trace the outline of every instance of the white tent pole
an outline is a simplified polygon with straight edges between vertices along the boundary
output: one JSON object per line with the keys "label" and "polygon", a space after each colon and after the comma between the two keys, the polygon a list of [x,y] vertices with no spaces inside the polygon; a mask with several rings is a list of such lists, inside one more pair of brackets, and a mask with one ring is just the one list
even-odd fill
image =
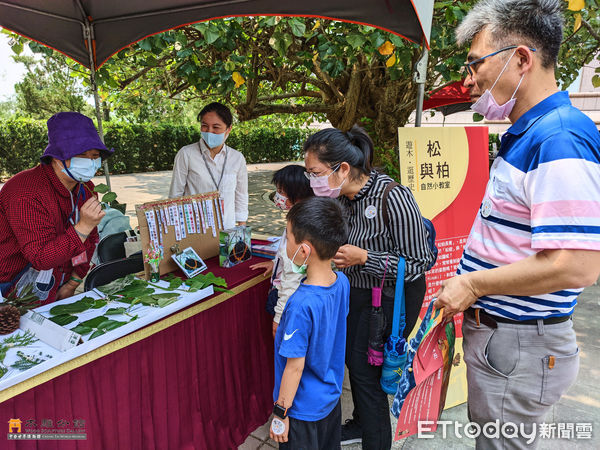
{"label": "white tent pole", "polygon": [[427,65],[428,61],[428,50],[424,45],[422,54],[416,64],[415,69],[413,75],[413,80],[418,84],[417,93],[417,98],[415,122],[415,127],[420,127],[421,125],[423,108],[425,84],[426,80]]}
{"label": "white tent pole", "polygon": [[[84,38],[86,39],[90,66],[90,81],[94,97],[95,109],[99,135],[103,143],[104,141],[103,124],[102,120],[101,105],[96,82],[96,74],[93,56],[93,49],[92,45],[93,41],[93,30],[89,22],[86,17],[83,28]],[[106,181],[110,191],[111,188],[109,170],[107,160],[103,158],[103,165]]]}

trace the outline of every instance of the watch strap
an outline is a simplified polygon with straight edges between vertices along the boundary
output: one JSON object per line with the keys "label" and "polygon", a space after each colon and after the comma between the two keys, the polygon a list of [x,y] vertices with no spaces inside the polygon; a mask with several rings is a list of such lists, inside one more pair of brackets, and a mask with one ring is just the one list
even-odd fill
{"label": "watch strap", "polygon": [[284,419],[287,417],[287,413],[289,409],[290,408],[285,408],[277,403],[278,402],[275,402],[273,408],[273,414],[277,417]]}

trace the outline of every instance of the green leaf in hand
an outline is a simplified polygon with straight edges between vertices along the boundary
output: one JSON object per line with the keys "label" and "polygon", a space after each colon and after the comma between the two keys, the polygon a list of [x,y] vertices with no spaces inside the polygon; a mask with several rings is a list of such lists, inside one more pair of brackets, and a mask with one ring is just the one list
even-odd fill
{"label": "green leaf in hand", "polygon": [[105,184],[101,183],[101,184],[96,185],[94,189],[94,192],[101,193],[103,194],[108,192],[110,191],[109,187]]}
{"label": "green leaf in hand", "polygon": [[101,201],[104,203],[110,203],[114,201],[117,197],[117,194],[113,192],[109,192],[105,194],[104,194]]}

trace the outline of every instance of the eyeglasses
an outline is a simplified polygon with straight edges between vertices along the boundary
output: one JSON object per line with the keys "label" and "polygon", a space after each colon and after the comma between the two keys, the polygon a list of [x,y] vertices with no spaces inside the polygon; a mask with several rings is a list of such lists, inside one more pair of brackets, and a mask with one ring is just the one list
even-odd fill
{"label": "eyeglasses", "polygon": [[[515,49],[519,46],[515,45],[505,47],[498,50],[487,55],[469,62],[465,63],[461,71],[462,73],[465,69],[469,76],[473,76],[477,68],[476,65],[480,64],[484,60],[489,57],[493,56],[499,53],[513,49]],[[528,47],[533,53],[536,49]]]}
{"label": "eyeglasses", "polygon": [[319,177],[323,173],[327,171],[328,170],[332,170],[332,174],[334,172],[340,167],[341,163],[338,163],[334,165],[334,166],[319,172],[309,172],[305,171],[304,174],[305,177],[310,180]]}

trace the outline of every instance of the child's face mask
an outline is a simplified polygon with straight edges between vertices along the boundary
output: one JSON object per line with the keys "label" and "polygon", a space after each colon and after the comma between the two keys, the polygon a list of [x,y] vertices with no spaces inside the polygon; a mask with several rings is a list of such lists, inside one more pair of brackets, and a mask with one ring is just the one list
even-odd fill
{"label": "child's face mask", "polygon": [[278,192],[276,192],[274,198],[274,202],[275,206],[282,210],[288,210],[291,208],[287,206],[287,197],[284,196]]}
{"label": "child's face mask", "polygon": [[292,271],[295,273],[302,274],[306,274],[307,266],[307,262],[311,251],[309,246],[308,248],[309,250],[307,255],[302,265],[298,265],[294,263],[295,257],[297,256],[298,252],[303,245],[306,245],[304,244],[300,244],[293,256],[291,260],[292,264]]}

